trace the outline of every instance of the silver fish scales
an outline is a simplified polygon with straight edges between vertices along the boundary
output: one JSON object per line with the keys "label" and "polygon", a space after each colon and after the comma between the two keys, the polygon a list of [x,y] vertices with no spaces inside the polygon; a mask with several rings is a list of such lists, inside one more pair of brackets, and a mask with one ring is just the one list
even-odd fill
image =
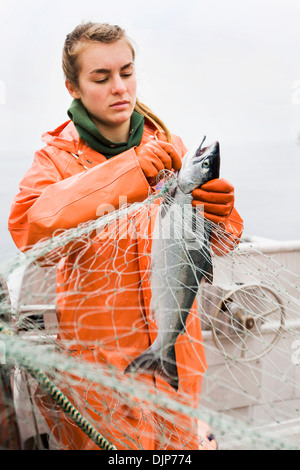
{"label": "silver fish scales", "polygon": [[152,299],[151,307],[158,326],[157,338],[149,348],[130,363],[124,373],[134,372],[154,373],[160,376],[177,391],[179,383],[175,349],[175,344],[179,335],[185,331],[185,324],[203,278],[212,281],[212,264],[210,250],[211,229],[210,224],[204,217],[198,215],[192,205],[192,191],[208,181],[219,177],[220,159],[218,141],[203,149],[204,138],[200,146],[188,152],[182,159],[182,166],[177,176],[176,182],[170,186],[169,193],[165,196],[157,214],[152,237],[151,264],[151,287]]}

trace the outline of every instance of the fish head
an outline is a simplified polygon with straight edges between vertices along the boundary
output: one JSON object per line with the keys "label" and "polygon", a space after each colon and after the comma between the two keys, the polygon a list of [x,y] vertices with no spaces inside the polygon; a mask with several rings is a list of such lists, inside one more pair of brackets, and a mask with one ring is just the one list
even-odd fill
{"label": "fish head", "polygon": [[178,185],[182,192],[186,194],[190,193],[195,189],[207,182],[213,179],[219,178],[220,168],[220,155],[219,142],[213,142],[209,147],[202,148],[203,143],[205,138],[204,138],[200,146],[190,150],[182,159],[182,166],[178,174]]}

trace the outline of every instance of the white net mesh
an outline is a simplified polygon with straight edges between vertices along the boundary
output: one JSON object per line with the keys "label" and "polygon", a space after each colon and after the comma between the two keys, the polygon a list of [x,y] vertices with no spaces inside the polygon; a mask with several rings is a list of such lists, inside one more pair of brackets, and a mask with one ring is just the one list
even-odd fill
{"label": "white net mesh", "polygon": [[[221,256],[213,255],[213,284],[203,282],[206,273],[191,254],[194,246],[201,250],[207,230],[200,215],[173,208],[171,195],[165,188],[142,203],[123,208],[41,243],[2,266],[1,326],[1,393],[0,398],[2,429],[0,446],[5,449],[35,444],[36,448],[45,446],[45,435],[51,448],[93,448],[103,444],[102,437],[118,449],[147,449],[151,441],[157,449],[195,449],[198,420],[207,422],[214,433],[221,449],[297,449],[300,430],[299,350],[300,278],[299,273],[300,243],[256,243],[244,241],[234,250]],[[158,334],[171,328],[182,313],[182,299],[191,288],[190,278],[182,276],[187,263],[194,276],[191,283],[199,282],[196,307],[188,315],[185,331],[177,331],[176,358],[169,357],[170,365],[176,361],[179,378],[179,391],[175,391],[158,372],[124,373],[126,366],[152,343]],[[155,253],[156,263],[153,267],[152,237],[160,199],[167,194],[168,206],[172,208],[168,235],[156,245],[163,251]],[[71,404],[99,435],[87,432],[88,424],[80,432],[70,408]],[[213,224],[211,228],[222,243],[223,234]],[[151,285],[156,295],[151,302]],[[196,325],[200,317],[202,334]],[[157,284],[150,283],[154,272]],[[174,272],[180,277],[174,280]]]}

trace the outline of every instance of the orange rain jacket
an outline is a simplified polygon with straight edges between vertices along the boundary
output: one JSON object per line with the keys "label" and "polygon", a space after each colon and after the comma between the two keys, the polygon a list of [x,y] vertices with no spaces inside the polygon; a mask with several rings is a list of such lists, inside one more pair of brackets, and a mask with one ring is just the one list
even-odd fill
{"label": "orange rain jacket", "polygon": [[[149,313],[151,298],[148,278],[151,243],[151,234],[145,233],[144,237],[137,238],[121,237],[116,246],[94,235],[89,241],[83,241],[81,248],[64,253],[58,264],[57,284],[58,288],[57,297],[59,326],[58,338],[71,355],[104,365],[112,365],[122,374],[129,362],[147,348],[155,340],[157,328]],[[28,170],[20,184],[20,191],[13,202],[9,219],[9,229],[16,245],[23,251],[43,239],[53,236],[54,232],[75,227],[80,224],[97,218],[99,205],[108,204],[118,208],[119,196],[126,196],[128,203],[143,201],[148,197],[150,188],[138,161],[134,147],[108,160],[104,156],[93,150],[80,138],[73,123],[68,121],[52,132],[43,134],[44,148],[36,152],[32,167]],[[150,413],[142,426],[140,406],[129,408],[120,397],[112,399],[108,390],[100,397],[99,392],[83,392],[79,383],[77,389],[80,396],[84,393],[87,401],[97,413],[92,417],[99,421],[100,432],[105,435],[120,449],[131,448],[157,449],[165,447],[169,449],[198,449],[195,421],[174,413],[170,421],[161,422],[162,418]],[[205,354],[202,342],[200,322],[195,305],[188,317],[186,331],[176,342],[176,354],[179,376],[179,390],[177,394],[163,380],[150,378],[157,391],[163,391],[175,399],[196,407],[198,403],[202,376],[206,368]],[[57,411],[59,427],[46,411],[46,417],[60,446],[67,449],[89,449],[97,447],[79,429],[71,425],[62,412]],[[234,208],[227,225],[229,251],[232,241],[238,241],[242,231],[242,221]],[[146,120],[141,145],[153,138],[158,132]],[[180,138],[173,134],[172,143],[182,157],[187,151]],[[146,214],[136,217],[135,224],[141,232],[149,230],[149,224],[143,225]],[[167,433],[166,444],[160,444],[161,425]],[[109,409],[102,406],[109,395],[110,401]],[[218,254],[218,244],[216,240],[212,249]],[[187,419],[185,430],[181,424]],[[159,139],[166,139],[160,133]],[[119,238],[116,231],[113,238]]]}

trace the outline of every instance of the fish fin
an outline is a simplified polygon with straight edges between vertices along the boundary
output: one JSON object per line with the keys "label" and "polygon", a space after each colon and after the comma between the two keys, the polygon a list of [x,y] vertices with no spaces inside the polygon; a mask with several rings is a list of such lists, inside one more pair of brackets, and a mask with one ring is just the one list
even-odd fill
{"label": "fish fin", "polygon": [[125,370],[123,374],[134,373],[145,373],[150,372],[155,373],[166,381],[177,393],[179,384],[178,373],[175,355],[175,350],[174,346],[168,350],[168,356],[165,355],[163,356],[157,352],[154,352],[151,345],[149,348],[129,364]]}

